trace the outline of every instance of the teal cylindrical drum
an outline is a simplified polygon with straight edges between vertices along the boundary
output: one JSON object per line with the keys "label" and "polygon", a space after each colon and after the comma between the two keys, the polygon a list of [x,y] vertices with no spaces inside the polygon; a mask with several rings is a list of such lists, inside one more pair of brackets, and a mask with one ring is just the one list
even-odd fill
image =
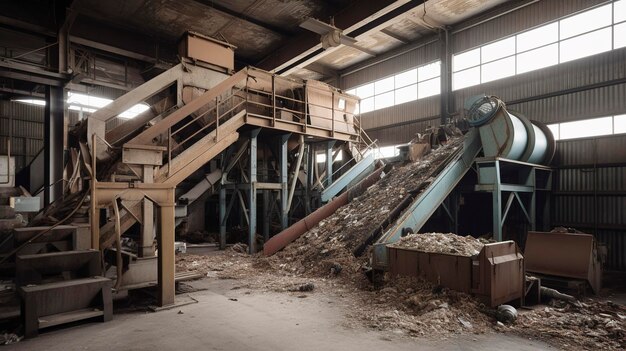
{"label": "teal cylindrical drum", "polygon": [[523,114],[506,109],[504,102],[494,96],[479,95],[469,98],[465,105],[467,119],[470,125],[479,129],[484,156],[489,157],[498,157],[537,164],[549,164],[554,154],[555,142],[551,132],[546,126],[538,122],[527,119]]}

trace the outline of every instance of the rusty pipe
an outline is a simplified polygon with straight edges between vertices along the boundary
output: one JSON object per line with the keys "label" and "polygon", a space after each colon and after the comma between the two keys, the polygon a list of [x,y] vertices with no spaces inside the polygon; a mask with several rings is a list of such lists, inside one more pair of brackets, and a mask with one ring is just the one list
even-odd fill
{"label": "rusty pipe", "polygon": [[382,172],[385,167],[381,165],[372,173],[368,176],[342,194],[289,227],[274,236],[264,244],[263,250],[264,256],[270,256],[279,251],[298,238],[303,234],[317,225],[319,222],[333,214],[337,209],[347,204],[353,199],[364,193],[368,187],[372,185],[378,181]]}

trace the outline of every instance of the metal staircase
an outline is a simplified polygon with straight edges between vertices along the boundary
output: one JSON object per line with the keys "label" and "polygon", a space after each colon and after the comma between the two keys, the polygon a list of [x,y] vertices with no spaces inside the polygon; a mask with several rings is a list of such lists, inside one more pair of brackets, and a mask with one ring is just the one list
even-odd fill
{"label": "metal staircase", "polygon": [[[365,137],[353,112],[357,99],[322,83],[311,81],[296,81],[249,67],[231,75],[198,66],[180,64],[114,101],[89,117],[82,129],[86,131],[87,151],[91,156],[89,168],[92,175],[90,215],[93,247],[102,249],[115,247],[115,258],[108,262],[116,266],[124,265],[123,269],[117,269],[118,275],[127,270],[129,264],[141,258],[154,257],[153,233],[158,232],[160,259],[172,246],[172,255],[159,263],[159,276],[172,274],[164,271],[166,265],[173,269],[173,243],[175,220],[175,188],[213,159],[220,156],[245,133],[263,129],[286,135],[298,134],[319,140],[336,140],[349,143],[355,162],[360,165],[357,171],[349,171],[347,176],[340,177],[342,183],[349,183],[369,169],[370,158],[362,160],[364,150],[374,143]],[[134,104],[158,100],[161,108],[141,115],[111,130],[106,130],[106,122]],[[136,223],[141,223],[142,236],[137,255],[125,253],[120,244],[121,236]],[[109,216],[102,226],[97,225],[103,208],[109,208]],[[160,212],[160,230],[156,230],[153,222],[156,207]],[[174,293],[170,290],[162,301],[171,300]],[[334,186],[334,195],[346,188]]]}

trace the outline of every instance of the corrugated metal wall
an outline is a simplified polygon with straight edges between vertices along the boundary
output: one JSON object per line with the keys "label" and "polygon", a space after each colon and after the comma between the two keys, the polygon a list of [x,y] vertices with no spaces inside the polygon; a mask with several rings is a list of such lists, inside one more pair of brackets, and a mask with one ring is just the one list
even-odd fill
{"label": "corrugated metal wall", "polygon": [[387,146],[407,142],[414,138],[416,133],[425,129],[430,126],[436,126],[440,124],[440,118],[437,116],[433,118],[407,122],[406,124],[403,124],[389,128],[377,128],[368,130],[368,135],[372,140],[376,140],[379,146]]}
{"label": "corrugated metal wall", "polygon": [[[429,125],[435,116],[440,116],[440,99],[439,95],[371,112],[361,116],[361,121],[364,129],[369,130],[369,134],[373,134],[372,139],[378,138],[381,145],[396,144],[400,142],[407,142],[412,139],[415,133]],[[341,77],[341,87],[347,89],[392,75],[422,65],[438,60],[440,56],[440,43],[437,41],[423,46],[375,65]],[[393,128],[383,131],[376,131],[376,129],[387,125],[397,125]]]}
{"label": "corrugated metal wall", "polygon": [[383,109],[377,110],[362,116],[361,120],[363,128],[367,130],[378,128],[390,125],[404,124],[425,119],[430,119],[440,115],[440,100],[439,96],[434,96]]}
{"label": "corrugated metal wall", "polygon": [[[558,142],[558,151],[553,163],[556,168],[551,217],[554,225],[567,225],[594,234],[599,241],[607,245],[609,250],[607,269],[626,270],[626,134],[606,137],[578,139]],[[626,113],[626,48],[624,48],[453,92],[451,98],[452,113],[460,113],[465,98],[481,93],[497,95],[508,102],[508,106],[544,123],[553,123]],[[552,0],[535,2],[514,11],[485,22],[478,20],[464,22],[452,29],[451,44],[453,54],[470,49],[608,1],[590,0]],[[416,132],[431,124],[438,123],[441,99],[437,96],[368,113],[362,116],[363,124],[368,133],[383,145],[403,143],[411,139]],[[369,82],[436,59],[439,54],[440,43],[436,42],[385,62],[355,72],[341,78],[342,88],[348,88]]]}
{"label": "corrugated metal wall", "polygon": [[[509,106],[524,113],[533,119],[549,123],[622,113],[626,110],[626,84],[619,84],[588,90],[583,90],[593,84],[601,84],[618,79],[626,79],[626,48],[609,52],[519,75],[455,91],[451,95],[453,109],[452,114],[460,114],[465,98],[482,93],[494,94],[508,102],[518,102]],[[553,0],[536,2],[478,25],[473,25],[471,21],[455,26],[451,36],[451,48],[454,53],[473,48],[582,10],[607,2],[595,0]],[[406,53],[356,71],[348,69],[341,79],[341,87],[347,89],[379,79],[440,58],[441,43],[436,41]],[[363,114],[361,118],[365,129],[379,129],[384,126],[397,127],[413,121],[429,119],[440,114],[440,96],[428,98]],[[559,96],[536,98],[566,90],[582,90]],[[407,141],[389,139],[380,142],[390,144]]]}
{"label": "corrugated metal wall", "polygon": [[514,104],[509,103],[508,106],[524,113],[530,118],[547,123],[623,113],[626,109],[626,101],[623,97],[626,90],[626,84],[614,85],[546,98],[537,98],[543,95],[556,93],[571,89],[572,91],[620,79],[626,78],[626,48],[608,52],[534,71],[459,90],[453,93],[454,105],[457,111],[461,111],[464,101],[469,97],[483,93],[496,95],[508,103],[518,100],[534,99],[532,101]]}
{"label": "corrugated metal wall", "polygon": [[44,112],[44,107],[8,101],[0,101],[0,154],[7,155],[7,142],[11,134],[11,155],[15,156],[16,168],[18,170],[28,164],[37,154],[43,148]]}
{"label": "corrugated metal wall", "polygon": [[341,80],[341,87],[347,89],[393,75],[397,73],[417,67],[440,59],[440,54],[441,48],[439,42],[434,42],[390,59],[367,68],[346,75],[342,75]]}
{"label": "corrugated metal wall", "polygon": [[555,179],[552,206],[552,224],[576,228],[582,231],[595,234],[598,241],[606,245],[608,249],[607,269],[626,270],[626,134],[607,137],[562,141],[557,144],[559,169],[555,173]]}

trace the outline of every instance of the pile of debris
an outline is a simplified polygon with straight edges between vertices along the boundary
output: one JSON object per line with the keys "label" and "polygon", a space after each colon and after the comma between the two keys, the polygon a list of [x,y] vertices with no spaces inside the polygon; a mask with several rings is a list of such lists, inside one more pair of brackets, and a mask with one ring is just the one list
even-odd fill
{"label": "pile of debris", "polygon": [[401,278],[388,282],[383,289],[369,291],[359,290],[348,296],[352,306],[349,306],[350,314],[349,324],[359,325],[364,324],[370,328],[382,331],[390,331],[395,334],[422,337],[444,337],[449,335],[466,333],[481,334],[496,328],[496,323],[493,317],[486,313],[488,309],[482,304],[468,294],[444,288],[423,280],[408,278]]}
{"label": "pile of debris", "polygon": [[[550,305],[531,310],[521,309],[515,322],[501,324],[496,320],[495,311],[467,294],[449,289],[416,278],[400,277],[387,281],[383,288],[376,288],[369,284],[357,285],[343,279],[291,274],[273,268],[267,259],[242,253],[231,247],[226,250],[203,256],[188,254],[177,255],[177,271],[200,271],[213,278],[237,280],[238,285],[232,289],[252,289],[293,294],[300,298],[310,294],[323,294],[345,307],[348,312],[344,325],[357,328],[362,326],[388,333],[414,337],[442,338],[459,334],[481,334],[495,331],[539,339],[564,349],[606,349],[621,350],[626,349],[626,311],[624,307],[610,302],[586,301],[573,303],[553,300]],[[363,276],[360,271],[345,276]]]}
{"label": "pile of debris", "polygon": [[478,254],[485,244],[481,239],[477,239],[470,236],[461,236],[451,233],[444,234],[442,233],[427,233],[423,234],[411,234],[404,237],[389,247],[393,247],[416,250],[423,252],[449,254],[470,257]]}
{"label": "pile of debris", "polygon": [[516,333],[526,336],[530,335],[538,337],[557,345],[565,349],[581,349],[606,350],[610,349],[619,350],[626,350],[626,308],[622,305],[607,301],[595,301],[589,300],[578,303],[557,303],[557,300],[552,300],[550,306],[528,311],[522,311],[514,327]]}
{"label": "pile of debris", "polygon": [[379,228],[392,210],[401,203],[410,192],[423,190],[433,179],[433,172],[446,165],[446,160],[461,146],[463,138],[457,138],[449,141],[449,143],[431,152],[420,161],[394,168],[380,180],[369,188],[364,193],[336,211],[333,215],[325,219],[287,247],[270,258],[271,264],[275,269],[281,269],[286,272],[301,274],[306,272],[325,275],[335,266],[340,265],[349,271],[358,271],[364,261],[354,257],[353,251],[366,243],[372,230]]}

